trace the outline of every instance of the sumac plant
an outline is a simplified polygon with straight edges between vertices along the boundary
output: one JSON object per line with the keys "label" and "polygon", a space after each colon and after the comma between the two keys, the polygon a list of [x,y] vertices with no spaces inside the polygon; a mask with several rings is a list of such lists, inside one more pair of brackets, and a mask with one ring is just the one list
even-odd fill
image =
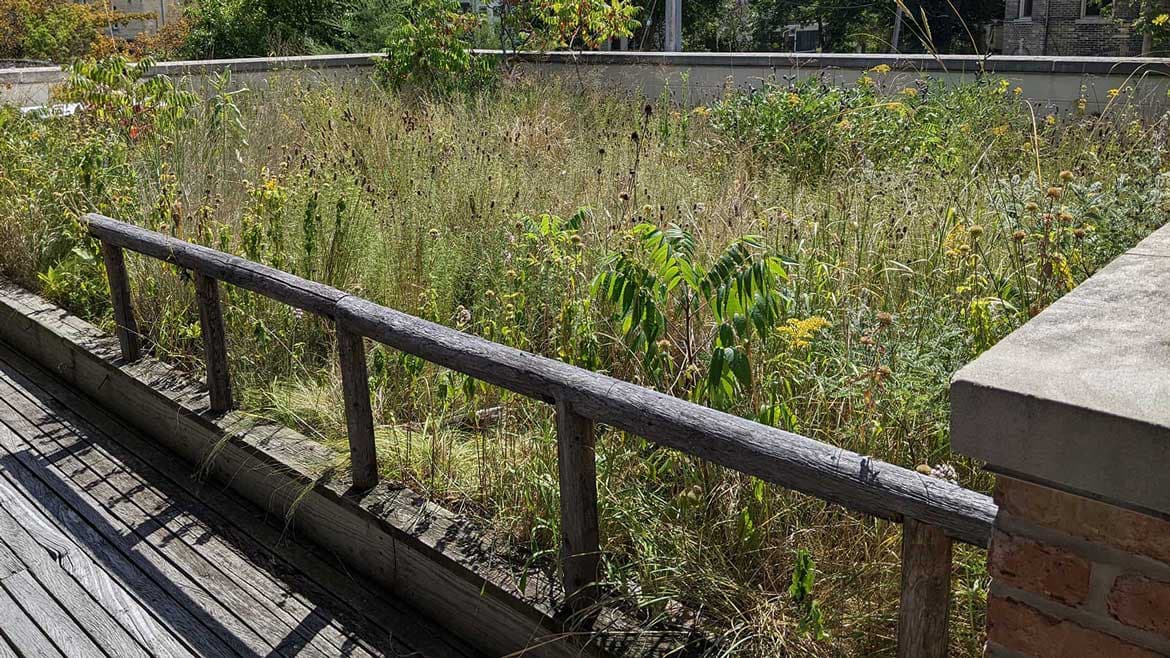
{"label": "sumac plant", "polygon": [[782,258],[769,252],[757,236],[744,236],[732,242],[708,263],[701,262],[693,235],[675,224],[663,229],[645,223],[632,228],[633,247],[611,257],[593,283],[593,293],[612,304],[629,349],[639,355],[646,375],[664,390],[726,408],[752,387],[752,353],[782,317],[790,301],[781,288],[788,276]]}

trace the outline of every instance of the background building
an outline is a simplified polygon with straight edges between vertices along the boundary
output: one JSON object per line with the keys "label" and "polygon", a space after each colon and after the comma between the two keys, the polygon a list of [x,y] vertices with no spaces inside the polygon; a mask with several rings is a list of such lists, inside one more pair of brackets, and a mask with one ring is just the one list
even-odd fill
{"label": "background building", "polygon": [[151,14],[155,17],[150,19],[133,21],[112,27],[113,36],[128,39],[132,39],[139,34],[157,32],[162,25],[174,22],[181,18],[181,0],[111,0],[110,5],[116,11],[131,14]]}
{"label": "background building", "polygon": [[1140,13],[1141,7],[1139,0],[1041,0],[1006,0],[1002,42],[1003,53],[1009,55],[1106,56],[1139,56],[1143,50],[1143,36],[1131,26]]}

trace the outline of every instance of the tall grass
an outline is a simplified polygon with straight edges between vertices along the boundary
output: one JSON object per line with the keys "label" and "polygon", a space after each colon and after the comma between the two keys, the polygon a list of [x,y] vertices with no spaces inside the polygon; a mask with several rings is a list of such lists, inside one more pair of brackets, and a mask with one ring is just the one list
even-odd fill
{"label": "tall grass", "polygon": [[[485,95],[435,101],[387,94],[366,83],[317,83],[277,77],[266,90],[235,94],[214,87],[183,126],[128,138],[88,119],[37,120],[0,112],[0,265],[4,273],[109,326],[101,267],[71,219],[92,210],[235,252],[429,319],[709,403],[699,381],[707,359],[679,346],[711,343],[712,318],[689,323],[675,298],[663,302],[667,325],[655,358],[630,338],[617,310],[589,288],[619,253],[646,260],[632,226],[675,224],[694,238],[695,262],[707,262],[744,235],[758,235],[759,250],[784,262],[783,315],[750,345],[751,386],[735,385],[722,407],[827,442],[989,490],[990,478],[948,450],[947,383],[953,372],[1165,220],[1166,123],[1117,106],[1105,117],[1031,111],[1004,83],[892,85],[879,70],[853,91],[813,83],[772,87],[693,110],[669,99],[627,99],[550,80],[511,82]],[[649,625],[690,624],[722,637],[722,652],[733,655],[893,655],[898,588],[900,531],[891,524],[860,516],[612,431],[599,438],[598,467],[606,577],[619,601]],[[540,406],[379,346],[369,354],[382,473],[485,523],[523,559],[554,569],[559,527],[552,413]],[[345,428],[329,325],[238,290],[226,291],[232,375],[246,408],[297,427],[345,455]],[[199,370],[199,329],[189,280],[169,266],[133,257],[135,304],[155,353]],[[982,551],[960,547],[955,564],[952,648],[954,656],[980,655],[987,579]],[[815,559],[823,635],[788,591],[799,551]],[[583,207],[576,230],[558,230]]]}

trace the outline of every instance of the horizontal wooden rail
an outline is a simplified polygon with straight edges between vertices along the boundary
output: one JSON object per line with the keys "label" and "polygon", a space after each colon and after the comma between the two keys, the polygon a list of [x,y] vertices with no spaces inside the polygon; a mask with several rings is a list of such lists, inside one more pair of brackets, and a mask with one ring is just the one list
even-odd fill
{"label": "horizontal wooden rail", "polygon": [[[873,516],[907,524],[903,539],[903,584],[898,656],[905,658],[945,656],[951,540],[988,547],[997,507],[990,497],[920,473],[538,355],[532,354],[390,309],[330,287],[256,263],[91,213],[81,220],[107,251],[126,248],[195,271],[206,290],[214,290],[209,280],[220,280],[333,320],[337,327],[355,486],[368,489],[378,481],[362,339],[367,338],[521,395],[556,405],[562,503],[564,581],[570,609],[586,618],[600,591],[593,580],[598,572],[599,545],[593,449],[593,424],[605,424],[714,463]],[[112,287],[115,300],[122,299],[119,324],[132,322],[125,282]]]}
{"label": "horizontal wooden rail", "polygon": [[939,528],[958,541],[986,548],[997,507],[990,497],[920,473],[538,355],[532,354],[393,310],[285,272],[92,213],[82,219],[93,235],[104,242],[170,262],[297,307],[343,321],[348,330],[447,368],[550,404],[561,398],[571,404],[577,414],[741,472],[881,518],[899,521],[905,516]]}

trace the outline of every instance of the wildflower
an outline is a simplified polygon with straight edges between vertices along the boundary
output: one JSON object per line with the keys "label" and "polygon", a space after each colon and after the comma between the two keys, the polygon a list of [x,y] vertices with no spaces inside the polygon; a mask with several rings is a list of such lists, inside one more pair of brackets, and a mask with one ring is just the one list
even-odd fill
{"label": "wildflower", "polygon": [[1082,238],[1086,235],[1086,229],[1077,227],[1079,228],[1073,229],[1073,236],[1079,239]]}
{"label": "wildflower", "polygon": [[954,467],[948,464],[940,464],[934,467],[924,463],[915,468],[916,472],[928,476],[957,484],[958,477]]}
{"label": "wildflower", "polygon": [[437,240],[440,236],[440,231],[436,228],[431,228],[429,231],[429,235],[432,239]]}
{"label": "wildflower", "polygon": [[880,312],[876,314],[876,318],[879,324],[883,326],[887,326],[893,323],[893,318],[892,314],[885,312]]}
{"label": "wildflower", "polygon": [[790,92],[787,96],[787,102],[791,105],[796,105],[800,103],[801,99],[800,94]]}
{"label": "wildflower", "polygon": [[902,95],[909,97],[916,97],[919,93],[917,88],[911,87],[907,87],[902,89],[899,93]]}
{"label": "wildflower", "polygon": [[1058,215],[1058,219],[1063,222],[1067,223],[1071,223],[1074,218],[1071,214],[1066,211],[1061,211]]}
{"label": "wildflower", "polygon": [[862,87],[867,87],[873,85],[873,80],[867,74],[863,74],[857,79],[857,84]]}
{"label": "wildflower", "polygon": [[1062,187],[1056,186],[1050,186],[1047,191],[1047,196],[1053,199],[1058,199],[1062,197],[1063,191]]}
{"label": "wildflower", "polygon": [[1055,114],[1048,114],[1045,118],[1045,122],[1048,126],[1052,126],[1056,125],[1057,121]]}
{"label": "wildflower", "polygon": [[1026,232],[1022,230],[1016,230],[1011,237],[1017,242],[1023,241],[1026,237]]}
{"label": "wildflower", "polygon": [[828,320],[821,316],[811,316],[804,319],[791,318],[783,325],[778,328],[778,333],[786,337],[791,347],[796,348],[804,348],[809,345],[813,336],[822,329],[830,324]]}
{"label": "wildflower", "polygon": [[972,238],[976,238],[980,237],[984,233],[984,228],[980,225],[976,224],[969,227],[969,233]]}
{"label": "wildflower", "polygon": [[1082,113],[1086,110],[1087,104],[1087,100],[1084,96],[1080,96],[1076,102],[1076,107],[1078,111]]}
{"label": "wildflower", "polygon": [[1025,210],[1029,212],[1036,212],[1040,207],[1034,202],[1030,201],[1025,204]]}
{"label": "wildflower", "polygon": [[1107,94],[1110,99],[1114,99],[1118,97],[1121,92],[1120,88],[1113,88],[1108,90]]}
{"label": "wildflower", "polygon": [[1009,126],[1005,124],[1002,124],[993,128],[992,129],[992,134],[997,137],[1001,137],[1006,135],[1009,130]]}
{"label": "wildflower", "polygon": [[1059,177],[1062,181],[1067,182],[1074,180],[1074,175],[1071,171],[1067,170],[1063,170],[1059,173]]}
{"label": "wildflower", "polygon": [[516,271],[512,269],[510,269],[506,271],[505,276],[510,279],[515,279],[518,275]]}
{"label": "wildflower", "polygon": [[656,344],[657,348],[661,351],[667,351],[671,348],[671,344],[670,340],[666,338],[661,338]]}
{"label": "wildflower", "polygon": [[891,72],[891,67],[886,64],[880,64],[873,67],[869,70],[874,73],[883,74]]}
{"label": "wildflower", "polygon": [[1164,13],[1154,17],[1151,21],[1151,23],[1156,26],[1161,26],[1166,24],[1170,19],[1170,15]]}
{"label": "wildflower", "polygon": [[1013,94],[1016,96],[1020,96],[1023,92],[1023,91],[1022,87],[1018,86],[1013,89]]}
{"label": "wildflower", "polygon": [[692,110],[693,114],[700,117],[705,117],[710,114],[710,110],[705,106],[699,106]]}
{"label": "wildflower", "polygon": [[496,295],[494,291],[490,289],[489,289],[484,292],[484,297],[487,299],[494,299]]}

